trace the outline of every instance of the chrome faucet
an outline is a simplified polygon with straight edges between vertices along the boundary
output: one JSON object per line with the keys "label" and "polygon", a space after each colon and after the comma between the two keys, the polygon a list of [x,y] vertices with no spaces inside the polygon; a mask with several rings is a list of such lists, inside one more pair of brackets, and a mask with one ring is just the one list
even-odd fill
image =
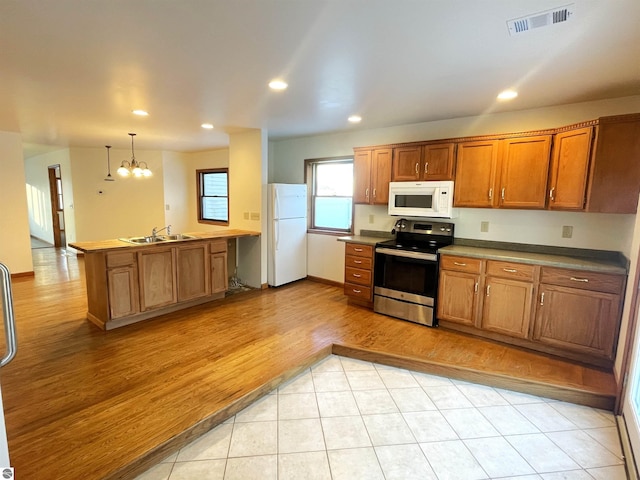
{"label": "chrome faucet", "polygon": [[158,230],[155,226],[152,230],[152,238],[155,240],[157,236],[158,233],[166,229],[167,235],[171,235],[171,225],[167,225],[167,226],[162,228]]}

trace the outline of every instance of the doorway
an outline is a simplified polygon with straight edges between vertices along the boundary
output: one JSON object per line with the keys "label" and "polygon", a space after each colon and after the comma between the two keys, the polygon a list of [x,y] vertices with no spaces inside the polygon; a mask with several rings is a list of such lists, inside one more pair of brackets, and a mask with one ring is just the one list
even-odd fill
{"label": "doorway", "polygon": [[65,248],[66,244],[64,209],[62,182],[60,164],[49,166],[48,169],[49,187],[51,199],[52,218],[53,228],[54,246]]}

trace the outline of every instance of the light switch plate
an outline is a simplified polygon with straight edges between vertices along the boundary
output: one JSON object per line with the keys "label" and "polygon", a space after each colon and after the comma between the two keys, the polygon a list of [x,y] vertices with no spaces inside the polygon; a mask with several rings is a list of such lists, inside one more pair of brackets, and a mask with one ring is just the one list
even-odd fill
{"label": "light switch plate", "polygon": [[485,233],[489,231],[489,222],[487,221],[483,221],[481,222],[480,231]]}
{"label": "light switch plate", "polygon": [[562,229],[562,238],[572,238],[573,228],[573,226],[563,226]]}

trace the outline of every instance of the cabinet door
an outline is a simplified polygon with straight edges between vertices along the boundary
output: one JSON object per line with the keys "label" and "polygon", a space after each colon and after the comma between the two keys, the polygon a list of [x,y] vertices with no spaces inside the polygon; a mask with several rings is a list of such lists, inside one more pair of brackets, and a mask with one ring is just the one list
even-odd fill
{"label": "cabinet door", "polygon": [[515,337],[528,338],[529,328],[532,310],[533,288],[533,283],[501,278],[487,277],[486,281],[483,311],[481,325],[483,329]]}
{"label": "cabinet door", "polygon": [[218,252],[211,255],[211,275],[212,293],[220,293],[228,290],[227,254],[227,252]]}
{"label": "cabinet door", "polygon": [[444,143],[440,144],[425,145],[423,155],[422,180],[453,180],[453,172],[455,145],[454,143]]}
{"label": "cabinet door", "polygon": [[201,297],[208,296],[210,293],[209,254],[207,248],[207,243],[201,242],[176,247],[176,255],[177,291],[178,301],[186,301]]}
{"label": "cabinet door", "polygon": [[377,149],[372,151],[372,161],[371,184],[373,189],[370,203],[387,205],[389,197],[389,184],[391,180],[392,158],[392,148],[386,149]]}
{"label": "cabinet door", "polygon": [[353,200],[355,204],[368,204],[370,197],[371,167],[371,150],[354,151],[353,170],[354,179]]}
{"label": "cabinet door", "polygon": [[471,326],[476,326],[476,322],[479,302],[479,285],[480,277],[479,275],[447,270],[441,270],[440,274],[438,295],[437,318]]}
{"label": "cabinet door", "polygon": [[177,298],[175,284],[175,271],[174,250],[171,248],[153,248],[138,252],[138,264],[141,290],[140,295],[141,311],[144,311],[172,304],[177,302]]}
{"label": "cabinet door", "polygon": [[603,213],[619,213],[636,214],[638,202],[640,190],[640,162],[636,159],[640,158],[640,114],[635,114],[600,118],[588,190],[587,211]]}
{"label": "cabinet door", "polygon": [[499,203],[500,207],[515,208],[544,208],[546,204],[546,196],[550,155],[551,135],[508,139],[502,141],[501,150],[501,163],[500,198]]}
{"label": "cabinet door", "polygon": [[549,209],[564,210],[583,210],[584,208],[592,140],[593,132],[593,126],[555,134],[551,165],[549,193]]}
{"label": "cabinet door", "polygon": [[114,319],[133,315],[139,312],[137,267],[133,266],[124,266],[122,267],[107,269],[107,277],[110,319]]}
{"label": "cabinet door", "polygon": [[492,207],[496,196],[494,191],[495,185],[496,170],[498,158],[498,141],[485,141],[481,142],[459,143],[456,158],[456,174],[454,198],[454,207]]}
{"label": "cabinet door", "polygon": [[422,146],[410,146],[408,147],[399,147],[393,149],[392,173],[391,181],[414,181],[421,178],[422,170],[422,159],[423,151]]}
{"label": "cabinet door", "polygon": [[615,340],[618,334],[620,299],[619,295],[551,285],[541,284],[540,293],[540,300],[537,310],[534,328],[534,339],[542,343],[567,350],[612,359],[614,358]]}

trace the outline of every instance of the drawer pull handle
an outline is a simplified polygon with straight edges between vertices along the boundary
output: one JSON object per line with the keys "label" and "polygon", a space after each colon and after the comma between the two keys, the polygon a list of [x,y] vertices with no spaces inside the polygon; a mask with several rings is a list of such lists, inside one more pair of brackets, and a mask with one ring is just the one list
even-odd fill
{"label": "drawer pull handle", "polygon": [[357,289],[352,289],[353,293],[358,293],[356,294],[362,293],[362,291]]}
{"label": "drawer pull handle", "polygon": [[570,277],[570,280],[573,281],[587,283],[589,282],[589,279],[585,278],[582,278]]}
{"label": "drawer pull handle", "polygon": [[362,262],[363,261],[357,260],[352,261],[356,264],[362,264]]}
{"label": "drawer pull handle", "polygon": [[517,269],[503,268],[503,271],[510,273],[517,273]]}
{"label": "drawer pull handle", "polygon": [[454,260],[454,265],[459,266],[464,266],[468,265],[466,263],[456,262]]}
{"label": "drawer pull handle", "polygon": [[361,248],[354,248],[354,251],[358,252],[362,252],[364,250]]}
{"label": "drawer pull handle", "polygon": [[358,274],[353,273],[352,276],[357,278],[361,278],[361,276],[362,275]]}
{"label": "drawer pull handle", "polygon": [[543,306],[544,306],[544,298],[545,294],[543,291],[541,294],[540,305]]}

